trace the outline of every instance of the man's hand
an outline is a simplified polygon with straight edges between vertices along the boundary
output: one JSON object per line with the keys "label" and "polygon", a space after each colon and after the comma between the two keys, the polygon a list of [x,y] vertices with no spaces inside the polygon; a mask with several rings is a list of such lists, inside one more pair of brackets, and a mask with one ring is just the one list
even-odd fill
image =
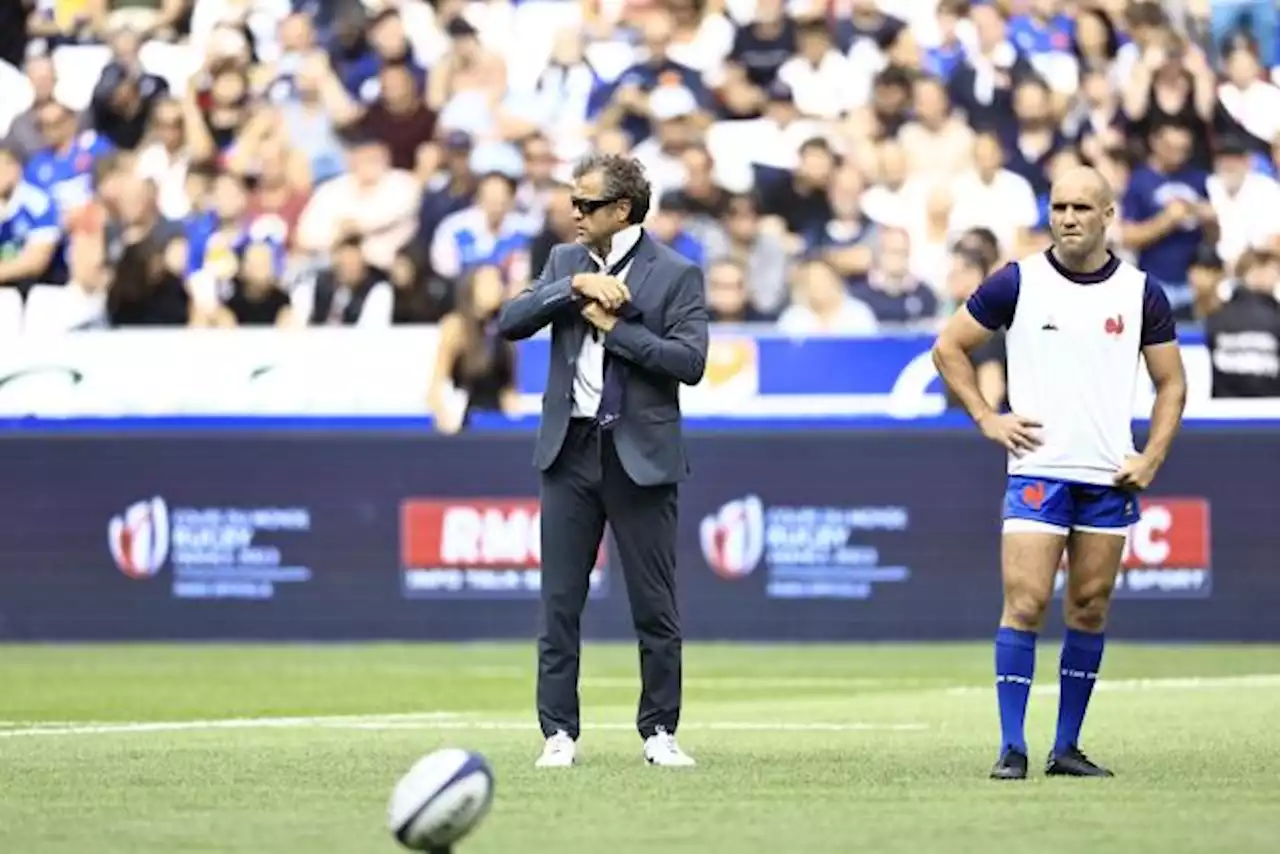
{"label": "man's hand", "polygon": [[1036,431],[1042,424],[1038,422],[1012,413],[998,414],[993,412],[980,420],[978,426],[984,436],[1002,445],[1016,456],[1020,456],[1040,446],[1042,442]]}
{"label": "man's hand", "polygon": [[1144,490],[1152,483],[1159,465],[1153,460],[1144,455],[1140,454],[1127,457],[1114,477],[1114,482],[1117,487],[1139,491]]}
{"label": "man's hand", "polygon": [[583,273],[573,276],[572,287],[574,291],[601,305],[610,312],[614,312],[630,299],[630,293],[625,283],[615,277],[596,273]]}
{"label": "man's hand", "polygon": [[582,311],[582,315],[591,325],[605,333],[609,332],[618,323],[618,318],[603,307],[599,302],[587,302]]}

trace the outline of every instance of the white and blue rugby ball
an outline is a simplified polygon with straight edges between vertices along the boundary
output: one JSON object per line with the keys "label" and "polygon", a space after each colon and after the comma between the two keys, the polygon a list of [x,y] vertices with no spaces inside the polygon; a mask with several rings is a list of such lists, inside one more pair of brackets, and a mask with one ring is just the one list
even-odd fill
{"label": "white and blue rugby ball", "polygon": [[395,786],[388,808],[388,829],[404,847],[417,851],[444,851],[473,830],[488,812],[494,793],[494,776],[487,761],[480,753],[456,748],[447,748],[430,753],[417,761]]}

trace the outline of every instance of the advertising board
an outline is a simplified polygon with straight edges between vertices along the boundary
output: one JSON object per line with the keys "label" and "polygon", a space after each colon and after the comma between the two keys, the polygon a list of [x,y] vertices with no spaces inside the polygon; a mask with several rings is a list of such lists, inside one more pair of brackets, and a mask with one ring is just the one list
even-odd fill
{"label": "advertising board", "polygon": [[[181,435],[0,438],[0,520],[0,638],[49,640],[130,639],[528,639],[535,633],[542,566],[532,437],[410,434]],[[974,432],[923,431],[693,434],[688,439],[693,475],[681,487],[677,580],[684,628],[688,638],[761,641],[986,639],[992,633],[1000,608],[999,551],[1004,457]],[[1142,507],[1142,520],[1131,530],[1109,634],[1163,640],[1280,640],[1272,604],[1280,599],[1280,574],[1275,571],[1280,460],[1270,433],[1193,429],[1184,434]],[[607,537],[596,563],[584,627],[591,638],[633,638],[622,568]]]}

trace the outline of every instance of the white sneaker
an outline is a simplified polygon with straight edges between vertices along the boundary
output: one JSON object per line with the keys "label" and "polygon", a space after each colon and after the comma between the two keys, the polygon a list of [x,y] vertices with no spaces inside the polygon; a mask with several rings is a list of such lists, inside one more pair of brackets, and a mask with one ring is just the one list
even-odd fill
{"label": "white sneaker", "polygon": [[674,736],[659,727],[654,735],[645,740],[643,753],[646,761],[652,765],[671,767],[694,767],[696,763],[693,758],[684,753],[678,745]]}
{"label": "white sneaker", "polygon": [[535,767],[541,768],[558,767],[570,767],[575,763],[576,753],[576,743],[564,730],[559,730],[547,739],[542,753],[535,763]]}

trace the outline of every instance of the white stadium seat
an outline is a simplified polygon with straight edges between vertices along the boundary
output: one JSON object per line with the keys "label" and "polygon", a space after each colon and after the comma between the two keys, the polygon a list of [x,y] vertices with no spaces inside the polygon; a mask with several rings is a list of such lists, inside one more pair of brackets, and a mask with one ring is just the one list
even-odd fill
{"label": "white stadium seat", "polygon": [[31,334],[63,333],[99,321],[105,313],[105,293],[91,294],[74,285],[36,285],[28,294],[23,323],[24,332]]}
{"label": "white stadium seat", "polygon": [[17,290],[10,288],[0,288],[0,339],[10,339],[20,334],[22,330],[23,316],[23,306],[21,296]]}

